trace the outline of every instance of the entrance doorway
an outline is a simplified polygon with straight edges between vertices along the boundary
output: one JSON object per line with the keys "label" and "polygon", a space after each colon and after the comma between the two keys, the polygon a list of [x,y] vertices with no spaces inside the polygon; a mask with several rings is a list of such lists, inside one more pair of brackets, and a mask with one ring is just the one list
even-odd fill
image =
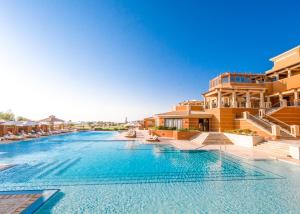
{"label": "entrance doorway", "polygon": [[201,119],[199,119],[199,130],[202,131],[208,132],[209,130],[209,119],[205,118]]}

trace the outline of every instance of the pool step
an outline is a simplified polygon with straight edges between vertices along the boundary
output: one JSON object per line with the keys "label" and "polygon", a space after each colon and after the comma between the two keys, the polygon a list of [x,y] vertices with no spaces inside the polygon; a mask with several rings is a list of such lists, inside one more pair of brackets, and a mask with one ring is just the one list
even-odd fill
{"label": "pool step", "polygon": [[25,182],[33,178],[36,174],[40,172],[40,168],[46,163],[42,162],[41,163],[35,164],[20,164],[10,168],[2,172],[0,172],[0,183],[5,182],[6,178],[8,181],[6,182],[11,182],[20,183]]}
{"label": "pool step", "polygon": [[80,156],[79,158],[77,158],[71,161],[66,165],[62,168],[60,168],[57,172],[56,171],[54,175],[56,176],[60,176],[61,175],[65,172],[70,168],[76,164],[81,160]]}
{"label": "pool step", "polygon": [[62,168],[70,162],[73,160],[69,159],[65,159],[67,160],[60,161],[55,164],[52,165],[51,168],[50,168],[46,170],[42,171],[43,172],[39,174],[35,177],[39,179],[40,179],[45,177],[51,174],[55,173],[55,172],[60,170],[60,168]]}

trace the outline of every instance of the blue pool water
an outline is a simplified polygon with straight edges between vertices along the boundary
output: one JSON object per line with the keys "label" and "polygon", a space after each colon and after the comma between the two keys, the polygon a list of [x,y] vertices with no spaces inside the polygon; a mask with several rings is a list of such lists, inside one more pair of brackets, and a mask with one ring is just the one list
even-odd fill
{"label": "blue pool water", "polygon": [[116,132],[81,132],[21,142],[5,145],[0,145],[0,163],[16,164],[16,166],[0,172],[0,191],[14,190],[61,189],[58,193],[40,208],[36,213],[196,213],[297,213],[300,208],[300,167],[277,161],[248,161],[229,156],[219,151],[210,152],[198,151],[183,152],[168,146],[146,145],[131,141],[118,141],[112,140]]}

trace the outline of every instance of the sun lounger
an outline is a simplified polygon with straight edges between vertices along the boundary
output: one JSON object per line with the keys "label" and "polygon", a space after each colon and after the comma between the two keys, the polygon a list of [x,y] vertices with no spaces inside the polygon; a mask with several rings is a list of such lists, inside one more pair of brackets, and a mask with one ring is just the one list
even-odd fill
{"label": "sun lounger", "polygon": [[46,132],[42,131],[38,132],[39,135],[44,136],[49,136],[50,134]]}
{"label": "sun lounger", "polygon": [[130,130],[126,133],[125,137],[130,138],[136,138],[136,131],[132,130]]}
{"label": "sun lounger", "polygon": [[7,134],[9,135],[6,135],[3,137],[7,140],[23,140],[24,138],[24,137],[11,134]]}
{"label": "sun lounger", "polygon": [[147,139],[146,140],[146,141],[151,142],[159,142],[158,136],[151,136]]}

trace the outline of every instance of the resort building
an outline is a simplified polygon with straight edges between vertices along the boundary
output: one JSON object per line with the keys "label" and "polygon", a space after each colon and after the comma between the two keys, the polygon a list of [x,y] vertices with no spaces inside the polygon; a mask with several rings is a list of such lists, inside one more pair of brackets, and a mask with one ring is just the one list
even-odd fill
{"label": "resort building", "polygon": [[[172,111],[156,115],[151,119],[155,126],[174,127],[177,129],[197,129],[201,131],[207,131],[222,132],[226,130],[241,129],[250,129],[255,131],[260,135],[264,137],[289,138],[299,137],[300,113],[300,45],[292,49],[270,59],[273,63],[273,68],[261,74],[249,73],[226,72],[210,80],[208,90],[202,94],[204,101],[186,101],[178,104]],[[146,119],[144,122],[149,123]]]}
{"label": "resort building", "polygon": [[203,101],[193,100],[187,100],[189,101],[184,101],[180,103],[173,107],[172,111],[167,112],[155,115],[153,118],[155,122],[155,126],[161,126],[170,128],[174,127],[177,129],[194,129],[202,131],[209,131],[209,126],[208,128],[209,123],[208,121],[212,116],[212,114],[204,112],[203,105]]}

